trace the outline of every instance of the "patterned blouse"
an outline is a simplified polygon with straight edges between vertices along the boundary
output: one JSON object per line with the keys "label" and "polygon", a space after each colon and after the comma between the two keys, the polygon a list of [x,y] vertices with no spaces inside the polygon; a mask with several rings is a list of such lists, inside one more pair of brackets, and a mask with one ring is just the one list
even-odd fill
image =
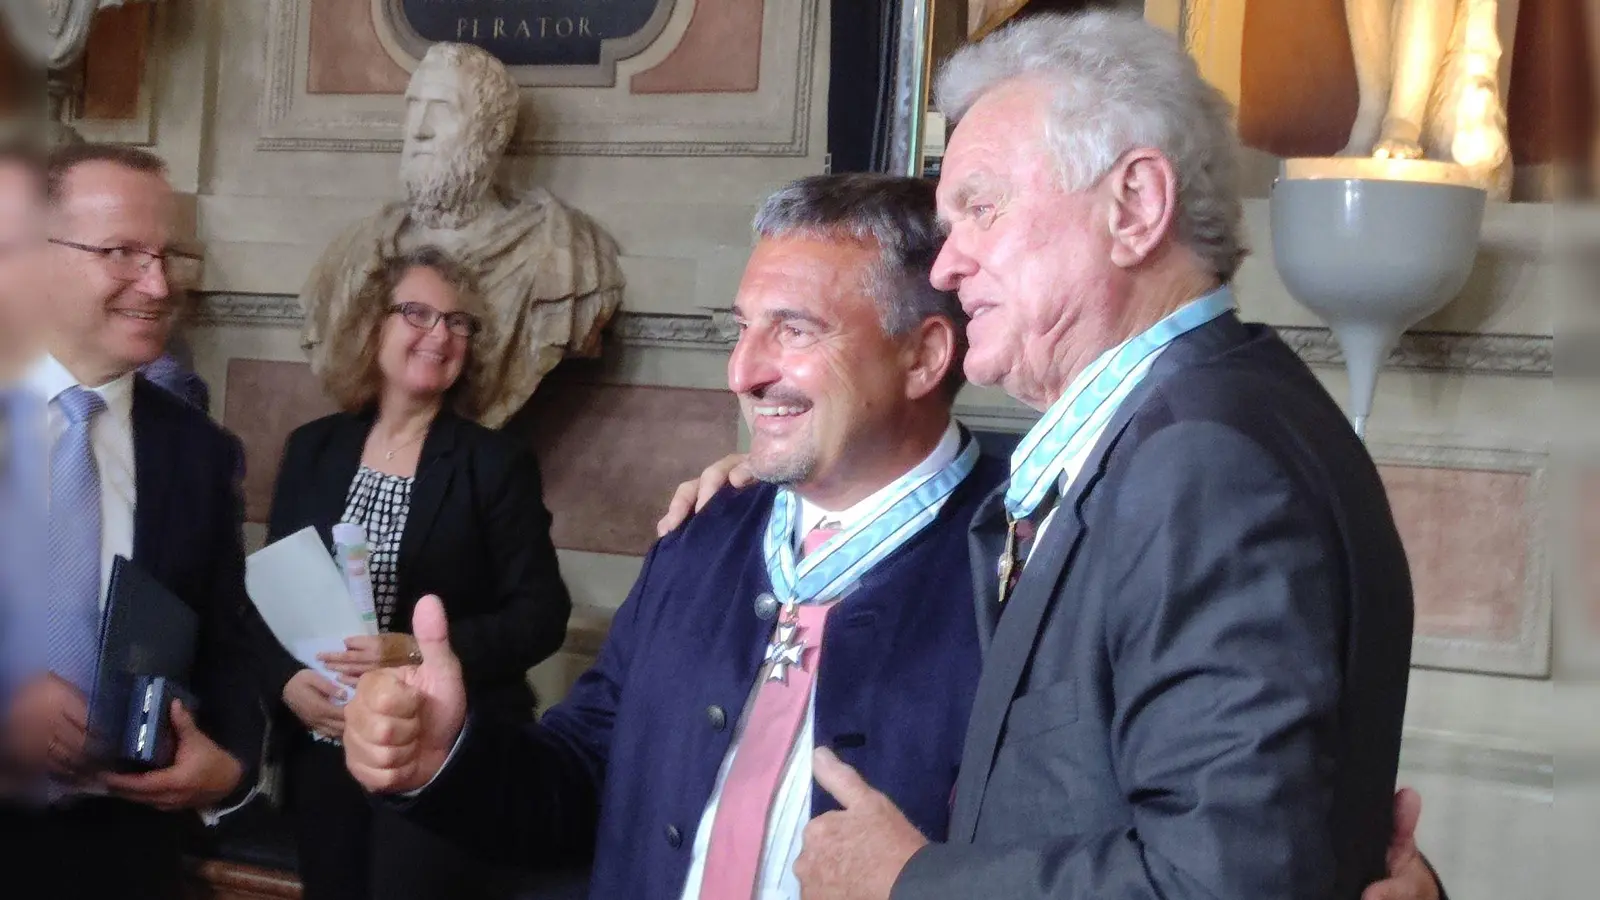
{"label": "patterned blouse", "polygon": [[369,551],[369,571],[380,632],[389,633],[396,605],[398,554],[410,506],[413,478],[385,474],[361,465],[349,488],[346,507],[341,518],[342,522],[361,525],[366,534]]}

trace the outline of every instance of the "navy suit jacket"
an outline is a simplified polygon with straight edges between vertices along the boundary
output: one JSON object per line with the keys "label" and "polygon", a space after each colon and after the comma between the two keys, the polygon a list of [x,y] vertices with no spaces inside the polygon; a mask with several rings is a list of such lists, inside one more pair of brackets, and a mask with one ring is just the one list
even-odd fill
{"label": "navy suit jacket", "polygon": [[[238,440],[197,409],[140,376],[135,376],[131,412],[136,500],[134,512],[132,560],[198,613],[200,628],[190,686],[197,700],[196,720],[205,733],[240,760],[246,771],[239,790],[242,794],[253,783],[263,747],[264,717],[252,680],[243,627],[245,613],[250,604],[245,590],[241,500],[238,478],[243,452]],[[19,642],[36,641],[41,622],[16,616],[3,642],[8,653],[21,653]],[[12,596],[10,610],[18,614],[29,601],[29,596]],[[43,547],[41,536],[26,533],[29,548],[36,553]],[[34,595],[46,587],[37,576],[26,587]],[[15,688],[23,674],[12,670],[6,688]]]}
{"label": "navy suit jacket", "polygon": [[[694,837],[741,711],[754,685],[773,623],[756,616],[753,600],[770,589],[760,543],[776,491],[765,488],[723,493],[687,524],[655,545],[630,596],[618,612],[597,662],[538,724],[517,729],[474,715],[456,756],[432,785],[404,807],[409,817],[498,862],[537,867],[566,865],[594,854],[591,897],[637,900],[678,900],[687,874]],[[817,684],[815,736],[899,805],[913,823],[934,839],[944,838],[964,731],[980,664],[967,561],[967,529],[979,501],[1005,477],[1004,462],[984,457],[927,528],[874,568],[831,618]],[[832,797],[816,788],[812,815],[838,808]]]}
{"label": "navy suit jacket", "polygon": [[140,376],[135,379],[132,410],[136,495],[132,560],[198,612],[201,622],[192,686],[198,700],[197,723],[217,743],[237,757],[246,769],[239,792],[254,783],[263,747],[265,719],[254,682],[244,623],[247,610],[253,611],[244,586],[243,509],[238,478],[243,450],[237,438],[213,422],[206,414]]}

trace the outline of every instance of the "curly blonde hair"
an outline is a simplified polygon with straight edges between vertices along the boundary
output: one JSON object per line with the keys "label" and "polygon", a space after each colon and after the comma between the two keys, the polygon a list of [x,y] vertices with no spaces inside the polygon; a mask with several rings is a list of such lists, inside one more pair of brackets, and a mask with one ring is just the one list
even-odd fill
{"label": "curly blonde hair", "polygon": [[487,381],[480,356],[472,352],[472,344],[484,340],[486,331],[492,324],[475,278],[469,270],[438,247],[426,246],[380,260],[352,301],[353,313],[348,326],[330,335],[325,385],[333,400],[348,412],[358,411],[378,402],[385,380],[378,361],[383,325],[390,315],[398,285],[413,269],[425,268],[434,272],[456,292],[462,310],[476,316],[484,328],[469,343],[461,374],[444,395],[444,405],[465,418],[475,420],[487,408],[489,399],[481,388]]}

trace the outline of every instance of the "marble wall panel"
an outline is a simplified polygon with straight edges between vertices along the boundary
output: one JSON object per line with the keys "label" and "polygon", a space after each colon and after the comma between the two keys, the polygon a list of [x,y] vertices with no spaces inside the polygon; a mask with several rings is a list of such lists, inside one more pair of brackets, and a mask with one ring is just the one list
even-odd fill
{"label": "marble wall panel", "polygon": [[372,18],[372,3],[368,0],[312,0],[310,9],[307,84],[306,91],[311,94],[403,94],[409,79],[409,73],[395,62],[380,43]]}
{"label": "marble wall panel", "polygon": [[1387,464],[1380,469],[1411,566],[1416,607],[1416,633],[1424,636],[1505,641],[1516,638],[1525,602],[1532,524],[1529,520],[1528,494],[1532,476],[1526,473],[1482,471]]}
{"label": "marble wall panel", "polygon": [[688,29],[671,53],[655,67],[631,76],[631,92],[642,94],[752,92],[759,88],[761,33],[764,4],[742,0],[697,0]]}
{"label": "marble wall panel", "polygon": [[247,522],[264,523],[269,519],[272,492],[284,444],[290,433],[299,425],[335,411],[335,406],[325,394],[307,363],[237,358],[228,363],[222,422],[244,443],[246,463],[244,490]]}
{"label": "marble wall panel", "polygon": [[1553,563],[1548,537],[1551,531],[1547,478],[1548,458],[1542,453],[1426,445],[1369,443],[1377,460],[1410,564],[1416,610],[1412,663],[1416,666],[1478,673],[1543,678],[1550,674],[1553,596]]}
{"label": "marble wall panel", "polygon": [[506,428],[530,441],[537,452],[545,479],[544,494],[554,517],[553,539],[560,549],[642,556],[655,540],[655,525],[677,485],[736,449],[739,413],[736,398],[728,391],[584,383],[574,376],[559,376],[547,381],[523,412]]}

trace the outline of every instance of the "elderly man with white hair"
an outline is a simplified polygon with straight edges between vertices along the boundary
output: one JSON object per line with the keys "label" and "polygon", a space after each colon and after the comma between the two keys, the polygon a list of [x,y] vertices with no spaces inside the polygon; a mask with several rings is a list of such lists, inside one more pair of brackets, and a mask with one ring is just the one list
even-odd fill
{"label": "elderly man with white hair", "polygon": [[1384,873],[1407,680],[1413,607],[1407,563],[1375,465],[1326,390],[1270,328],[1241,323],[1230,286],[1245,252],[1228,107],[1172,37],[1138,19],[1098,12],[1024,20],[956,54],[939,77],[938,104],[955,127],[945,155],[937,205],[949,235],[932,273],[935,287],[956,292],[971,319],[965,373],[1044,412],[1012,457],[1010,482],[978,510],[971,535],[984,666],[972,710],[946,843],[928,843],[882,795],[837,760],[818,759],[815,777],[843,808],[812,820],[796,868],[805,898],[972,898],[1356,898]]}

